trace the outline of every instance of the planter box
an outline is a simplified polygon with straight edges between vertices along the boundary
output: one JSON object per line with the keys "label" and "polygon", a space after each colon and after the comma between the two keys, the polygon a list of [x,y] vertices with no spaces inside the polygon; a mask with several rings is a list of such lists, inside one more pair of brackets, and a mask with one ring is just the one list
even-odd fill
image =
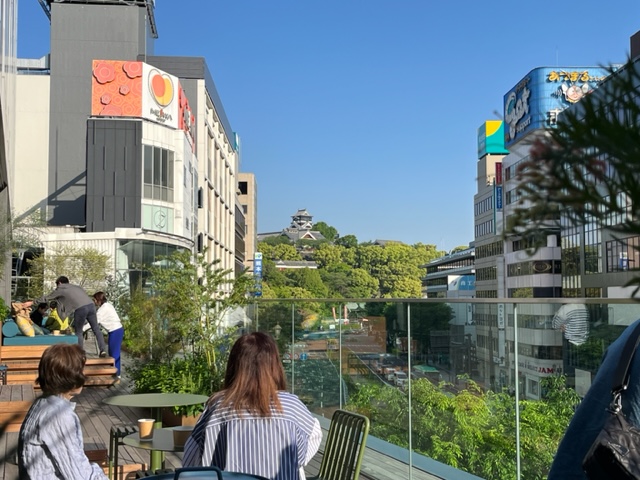
{"label": "planter box", "polygon": [[176,415],[171,408],[166,408],[162,410],[162,417],[163,427],[186,426],[194,426],[199,418],[200,414],[193,416],[180,415]]}

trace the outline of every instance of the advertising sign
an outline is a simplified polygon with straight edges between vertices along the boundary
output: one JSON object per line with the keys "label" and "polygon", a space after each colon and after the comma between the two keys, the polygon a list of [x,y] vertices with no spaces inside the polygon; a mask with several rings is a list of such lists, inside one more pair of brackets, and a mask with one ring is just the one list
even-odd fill
{"label": "advertising sign", "polygon": [[498,185],[502,185],[503,178],[502,175],[503,170],[502,169],[502,162],[496,162],[495,167],[495,172],[496,184]]}
{"label": "advertising sign", "polygon": [[92,106],[91,115],[96,116],[110,116],[143,118],[175,129],[179,129],[179,96],[180,88],[178,78],[145,63],[113,60],[93,60],[92,69]]}
{"label": "advertising sign", "polygon": [[496,210],[500,211],[503,207],[503,198],[502,200],[503,187],[500,185],[496,185],[495,190],[496,206]]}
{"label": "advertising sign", "polygon": [[510,90],[504,97],[504,146],[508,148],[533,130],[549,127],[554,124],[548,120],[559,112],[578,101],[598,86],[608,75],[607,69],[600,67],[539,67],[531,71]]}
{"label": "advertising sign", "polygon": [[504,145],[504,122],[500,120],[490,120],[484,122],[478,129],[478,158],[481,158],[487,154],[509,154]]}

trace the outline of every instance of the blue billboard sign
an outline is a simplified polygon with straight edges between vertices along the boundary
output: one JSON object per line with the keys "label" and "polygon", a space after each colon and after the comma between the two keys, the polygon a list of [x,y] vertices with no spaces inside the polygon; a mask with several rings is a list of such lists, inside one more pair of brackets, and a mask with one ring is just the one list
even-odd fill
{"label": "blue billboard sign", "polygon": [[502,210],[503,206],[503,201],[502,197],[503,191],[503,187],[500,185],[496,185],[495,190],[496,206],[496,210]]}
{"label": "blue billboard sign", "polygon": [[507,148],[526,136],[531,131],[553,126],[558,113],[578,101],[598,86],[606,77],[609,73],[607,69],[602,67],[539,67],[531,71],[504,96],[504,144]]}

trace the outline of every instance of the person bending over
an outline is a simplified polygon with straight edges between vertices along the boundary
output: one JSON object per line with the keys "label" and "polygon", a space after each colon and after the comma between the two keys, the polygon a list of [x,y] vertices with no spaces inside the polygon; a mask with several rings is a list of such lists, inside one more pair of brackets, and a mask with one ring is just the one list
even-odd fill
{"label": "person bending over", "polygon": [[65,276],[60,276],[56,281],[56,290],[45,296],[35,301],[40,302],[49,302],[55,299],[58,303],[57,312],[60,318],[65,318],[73,312],[74,314],[74,326],[76,335],[78,339],[78,345],[83,346],[83,328],[85,321],[88,321],[97,340],[100,352],[99,357],[106,357],[106,345],[101,331],[98,325],[95,305],[92,298],[89,297],[82,287],[75,285],[69,283],[69,279]]}
{"label": "person bending over", "polygon": [[79,418],[74,411],[75,405],[69,400],[81,392],[86,379],[83,372],[87,354],[78,345],[62,344],[55,344],[45,350],[39,364],[37,382],[42,390],[42,396],[37,398],[29,410],[21,427],[18,442],[19,478],[26,480],[104,480],[108,478],[97,464],[90,463],[84,451],[82,430]]}
{"label": "person bending over", "polygon": [[257,475],[274,480],[296,480],[305,478],[303,468],[317,452],[322,436],[319,422],[296,396],[286,391],[286,380],[275,341],[267,334],[259,332],[242,335],[236,342],[231,350],[222,390],[211,397],[185,446],[183,466],[216,466],[224,470]]}

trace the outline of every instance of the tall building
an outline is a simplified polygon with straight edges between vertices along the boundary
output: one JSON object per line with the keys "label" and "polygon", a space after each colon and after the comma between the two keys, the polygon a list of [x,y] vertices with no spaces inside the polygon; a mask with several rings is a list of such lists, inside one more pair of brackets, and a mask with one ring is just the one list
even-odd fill
{"label": "tall building", "polygon": [[195,57],[146,56],[146,61],[178,77],[183,85],[189,98],[193,98],[195,122],[196,155],[199,160],[198,174],[199,180],[198,203],[199,234],[196,243],[201,250],[206,249],[206,258],[208,262],[218,261],[220,268],[239,271],[244,261],[244,237],[239,244],[236,240],[239,229],[244,231],[244,218],[236,218],[236,212],[241,209],[238,202],[237,192],[240,163],[240,138],[233,132],[214,82],[204,58]]}
{"label": "tall building", "polygon": [[[516,208],[527,208],[521,197],[517,175],[520,165],[529,159],[531,144],[536,138],[546,135],[545,130],[554,126],[561,112],[595,90],[609,73],[604,67],[541,67],[531,70],[504,95],[504,144],[510,153],[502,160],[503,187],[503,221],[507,226]],[[527,398],[538,399],[541,394],[540,379],[563,371],[562,332],[552,329],[552,318],[558,306],[551,303],[521,304],[517,313],[520,320],[518,332],[519,373],[517,377],[513,353],[515,348],[513,307],[511,303],[505,307],[504,320],[498,319],[498,331],[503,320],[506,329],[505,364],[508,385],[512,385],[516,378],[519,382],[520,390]],[[543,233],[547,243],[531,253],[529,244],[517,236],[509,236],[504,243],[505,276],[505,292],[507,298],[562,298],[562,271],[560,233],[558,229],[551,228]]]}
{"label": "tall building", "polygon": [[[48,224],[42,243],[45,253],[63,242],[81,247],[92,247],[111,256],[114,275],[124,286],[145,282],[138,265],[149,264],[177,249],[207,250],[207,260],[234,272],[243,261],[243,219],[236,220],[239,137],[232,131],[203,57],[153,57],[153,44],[157,34],[153,0],[118,2],[106,0],[60,0],[41,2],[51,20],[51,54],[36,61],[23,61],[18,83],[17,108],[19,134],[15,147],[21,151],[21,165],[14,165],[14,172],[35,172],[34,185],[22,180],[15,199],[22,212],[40,211]],[[46,140],[34,146],[33,135]]]}
{"label": "tall building", "polygon": [[[17,35],[17,0],[0,0],[0,26],[2,33],[0,37],[0,216],[6,219],[10,217],[11,211],[11,205],[10,192],[13,178],[12,173],[12,167],[15,162],[14,140],[15,132],[15,106]],[[0,296],[6,301],[10,301],[11,257],[11,249],[1,253],[4,257],[2,262],[3,268],[0,277]]]}
{"label": "tall building", "polygon": [[257,209],[258,205],[257,200],[258,196],[256,179],[254,174],[240,172],[238,178],[238,196],[242,211],[245,217],[245,244],[244,267],[253,271],[253,264],[257,243],[257,220],[258,216]]}
{"label": "tall building", "polygon": [[[508,152],[504,145],[504,122],[499,120],[485,121],[478,129],[477,174],[477,188],[474,198],[475,291],[476,298],[505,298],[504,242],[502,237],[503,229],[503,179],[502,160]],[[483,384],[499,390],[507,384],[507,371],[506,367],[504,309],[499,312],[495,305],[487,304],[475,304],[473,318],[476,329],[478,372]]]}

